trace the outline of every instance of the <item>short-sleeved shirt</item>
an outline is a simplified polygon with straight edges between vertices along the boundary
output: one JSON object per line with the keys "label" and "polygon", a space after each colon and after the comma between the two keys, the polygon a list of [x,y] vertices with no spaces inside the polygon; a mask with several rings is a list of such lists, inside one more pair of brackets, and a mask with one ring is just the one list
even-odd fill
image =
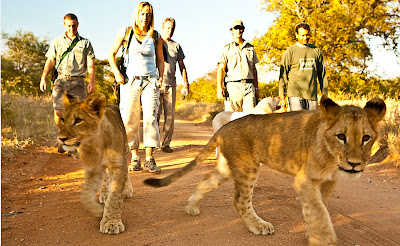
{"label": "short-sleeved shirt", "polygon": [[181,47],[179,44],[172,40],[168,40],[170,41],[164,41],[163,43],[164,65],[164,70],[163,83],[164,83],[170,86],[176,87],[176,79],[175,75],[176,71],[176,66],[177,62],[182,60],[186,57],[185,56]]}
{"label": "short-sleeved shirt", "polygon": [[245,40],[241,48],[233,41],[232,42],[224,46],[220,59],[220,63],[226,64],[226,71],[227,69],[225,81],[227,82],[231,81],[235,81],[245,79],[254,79],[253,69],[254,65],[258,63],[259,61],[256,54],[254,47],[249,43]]}
{"label": "short-sleeved shirt", "polygon": [[[89,40],[82,37],[77,33],[76,36],[79,40],[73,49],[67,55],[62,61],[57,70],[60,75],[81,76],[86,76],[87,72],[87,58],[95,58],[94,50]],[[54,39],[49,49],[46,54],[47,59],[52,59],[56,61],[56,66],[58,65],[61,58],[63,54],[70,46],[72,42],[65,34]]]}

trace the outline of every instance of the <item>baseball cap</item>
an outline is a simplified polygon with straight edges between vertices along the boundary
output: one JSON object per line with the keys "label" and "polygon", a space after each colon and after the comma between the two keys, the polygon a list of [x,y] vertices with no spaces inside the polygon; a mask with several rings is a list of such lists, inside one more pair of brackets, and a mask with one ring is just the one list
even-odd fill
{"label": "baseball cap", "polygon": [[238,20],[234,20],[231,25],[231,29],[232,29],[236,26],[240,26],[244,27],[242,20],[236,19]]}

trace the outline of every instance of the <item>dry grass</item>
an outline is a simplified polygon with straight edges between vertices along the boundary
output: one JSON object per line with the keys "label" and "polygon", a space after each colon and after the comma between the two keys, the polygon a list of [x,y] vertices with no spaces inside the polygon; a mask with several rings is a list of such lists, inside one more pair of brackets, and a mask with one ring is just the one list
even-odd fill
{"label": "dry grass", "polygon": [[[30,144],[43,144],[47,142],[51,142],[56,138],[57,132],[57,128],[54,123],[53,116],[53,110],[51,97],[14,97],[6,93],[2,93],[1,104],[1,122],[2,126],[1,131],[2,136],[1,143],[2,157],[12,156],[16,150],[24,149],[24,147]],[[400,152],[400,104],[398,100],[387,98],[385,101],[387,105],[387,112],[385,120],[382,124],[382,131],[380,145],[387,145],[390,151],[390,159],[395,160],[399,166]],[[212,104],[200,103],[178,100],[176,111],[176,115],[180,118],[200,122],[210,123],[214,116],[219,112],[223,110],[223,104]],[[364,107],[369,98],[364,97],[360,98],[353,98],[350,96],[331,96],[339,105],[351,104]]]}
{"label": "dry grass", "polygon": [[2,158],[12,158],[17,150],[23,150],[28,144],[42,144],[55,138],[57,134],[57,128],[53,119],[53,110],[51,97],[14,97],[6,93],[2,93],[1,98],[1,150]]}
{"label": "dry grass", "polygon": [[222,111],[223,111],[223,106],[224,105],[215,103],[213,104],[202,103],[192,102],[183,102],[179,104],[178,104],[176,108],[176,115],[181,118],[183,119],[190,120],[198,122],[206,122],[210,123],[216,114]]}

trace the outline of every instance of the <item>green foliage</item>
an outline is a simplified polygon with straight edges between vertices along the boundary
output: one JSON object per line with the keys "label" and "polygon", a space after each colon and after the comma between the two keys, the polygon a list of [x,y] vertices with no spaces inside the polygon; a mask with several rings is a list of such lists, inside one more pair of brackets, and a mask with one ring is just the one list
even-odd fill
{"label": "green foliage", "polygon": [[1,55],[1,84],[2,90],[19,95],[39,95],[39,83],[45,61],[44,56],[48,47],[48,42],[46,39],[42,40],[34,36],[32,32],[25,32],[21,30],[18,30],[15,35],[10,35],[2,32],[2,38],[6,48]]}
{"label": "green foliage", "polygon": [[275,97],[279,96],[279,88],[278,81],[274,81],[276,82],[266,83],[259,83],[259,89],[260,87],[259,93],[259,97],[261,101],[262,98],[269,97]]}
{"label": "green foliage", "polygon": [[190,93],[187,99],[190,100],[198,102],[210,103],[223,102],[217,98],[216,80],[216,76],[217,70],[215,69],[204,76],[200,78],[199,78],[192,83],[190,85]]}
{"label": "green foliage", "polygon": [[376,81],[372,79],[373,83],[370,82],[370,77],[366,69],[372,57],[367,41],[374,37],[382,38],[386,47],[399,55],[399,48],[400,5],[399,1],[351,0],[337,1],[333,0],[319,1],[307,0],[303,1],[281,0],[263,0],[262,4],[267,12],[277,13],[277,18],[269,29],[267,33],[253,41],[258,55],[262,58],[261,63],[269,66],[273,69],[278,69],[280,61],[286,48],[295,43],[295,26],[303,21],[311,26],[312,41],[310,41],[322,50],[329,81],[329,91],[343,91],[351,93],[365,93],[365,91],[374,91],[383,85],[377,86]]}
{"label": "green foliage", "polygon": [[[45,54],[49,47],[49,41],[45,38],[42,40],[34,35],[32,32],[19,30],[13,36],[2,32],[2,37],[6,48],[1,55],[1,86],[2,90],[15,95],[47,96],[52,94],[49,89],[44,93],[40,91],[39,86],[40,80],[46,59]],[[95,82],[96,90],[105,94],[109,103],[114,103],[117,101],[114,95],[112,86],[114,78],[107,60],[99,60],[95,59]],[[47,79],[50,86],[50,74]],[[88,78],[85,79],[88,83]]]}

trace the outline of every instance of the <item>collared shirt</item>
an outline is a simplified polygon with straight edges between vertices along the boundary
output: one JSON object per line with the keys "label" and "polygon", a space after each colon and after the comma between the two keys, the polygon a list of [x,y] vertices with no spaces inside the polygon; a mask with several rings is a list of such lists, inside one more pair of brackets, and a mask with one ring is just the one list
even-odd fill
{"label": "collared shirt", "polygon": [[235,81],[245,79],[254,79],[253,69],[254,65],[258,63],[259,61],[256,54],[254,47],[249,43],[245,40],[241,48],[233,41],[232,42],[224,46],[220,59],[220,63],[226,64],[226,77],[225,81],[229,82],[230,81]]}
{"label": "collared shirt", "polygon": [[[62,61],[57,70],[60,75],[81,76],[86,76],[87,72],[87,57],[91,58],[95,58],[95,56],[92,45],[88,39],[82,37],[77,33],[75,38],[79,39],[78,43],[75,46],[67,55]],[[57,66],[63,54],[70,46],[72,42],[65,34],[54,39],[49,49],[46,54],[46,57],[52,59],[56,61],[55,66]]]}
{"label": "collared shirt", "polygon": [[186,57],[185,56],[181,47],[179,44],[172,40],[168,40],[163,42],[163,47],[164,61],[165,59],[164,66],[164,70],[163,83],[164,83],[171,86],[176,87],[176,79],[175,75],[176,71],[176,66],[177,62],[182,60]]}

